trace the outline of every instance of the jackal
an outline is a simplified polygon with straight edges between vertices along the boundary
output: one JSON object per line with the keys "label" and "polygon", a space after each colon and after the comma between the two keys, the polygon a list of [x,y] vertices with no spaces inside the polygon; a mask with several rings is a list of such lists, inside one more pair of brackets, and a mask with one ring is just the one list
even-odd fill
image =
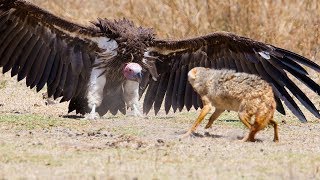
{"label": "jackal", "polygon": [[[229,110],[238,112],[239,117],[243,124],[250,129],[250,133],[241,140],[246,141],[255,141],[254,136],[260,130],[266,127],[269,123],[273,125],[274,129],[274,141],[276,142],[279,140],[277,123],[273,119],[274,114],[276,107],[276,103],[271,85],[256,75],[244,73],[240,73],[230,70],[217,70],[200,67],[196,67],[189,71],[188,75],[188,79],[193,88],[201,97],[203,103],[203,107],[199,116],[191,128],[183,137],[188,136],[195,131],[197,127],[213,107],[215,107],[215,111],[211,116],[205,128],[210,128],[214,120],[218,118],[224,110]],[[255,116],[254,122],[251,123],[251,118]]]}

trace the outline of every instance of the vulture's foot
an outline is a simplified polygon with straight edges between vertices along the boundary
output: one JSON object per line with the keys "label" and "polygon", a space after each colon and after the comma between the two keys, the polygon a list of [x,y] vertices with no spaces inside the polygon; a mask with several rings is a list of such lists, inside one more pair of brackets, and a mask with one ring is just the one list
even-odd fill
{"label": "vulture's foot", "polygon": [[126,115],[128,116],[139,117],[143,117],[142,113],[138,110],[134,110],[130,112]]}
{"label": "vulture's foot", "polygon": [[100,118],[99,114],[97,113],[87,113],[89,114],[85,114],[85,119],[90,120],[95,120]]}

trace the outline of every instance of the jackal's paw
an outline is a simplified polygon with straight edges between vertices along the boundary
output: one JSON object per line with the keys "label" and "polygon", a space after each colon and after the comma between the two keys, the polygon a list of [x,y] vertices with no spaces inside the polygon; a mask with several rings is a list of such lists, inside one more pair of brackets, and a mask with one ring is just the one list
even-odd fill
{"label": "jackal's paw", "polygon": [[198,137],[202,137],[204,136],[198,133],[187,131],[189,132],[187,132],[184,134],[178,136],[179,141],[180,140],[184,139],[188,139]]}
{"label": "jackal's paw", "polygon": [[179,135],[178,137],[179,141],[180,141],[184,139],[192,138],[193,137],[192,133],[190,133],[192,134],[186,133],[182,135]]}
{"label": "jackal's paw", "polygon": [[212,124],[208,123],[205,127],[205,129],[211,128]]}
{"label": "jackal's paw", "polygon": [[239,141],[244,142],[262,142],[262,140],[251,138],[250,138],[246,136],[241,139],[239,139]]}
{"label": "jackal's paw", "polygon": [[85,119],[90,120],[95,120],[100,118],[100,117],[98,113],[90,113],[85,115]]}

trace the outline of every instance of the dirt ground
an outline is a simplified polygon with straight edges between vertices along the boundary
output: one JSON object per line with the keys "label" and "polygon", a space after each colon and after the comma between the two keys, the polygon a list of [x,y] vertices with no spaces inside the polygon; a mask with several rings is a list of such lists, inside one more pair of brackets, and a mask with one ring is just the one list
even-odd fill
{"label": "dirt ground", "polygon": [[320,179],[320,125],[317,119],[310,117],[308,123],[301,123],[289,113],[287,116],[276,115],[276,119],[280,125],[280,143],[273,143],[273,128],[269,127],[257,135],[258,142],[252,143],[239,142],[238,138],[242,137],[249,131],[239,122],[236,113],[226,113],[208,130],[204,130],[205,120],[197,131],[197,136],[179,141],[178,137],[188,129],[196,118],[198,111],[185,112],[166,115],[162,113],[156,116],[151,114],[142,118],[138,118],[121,115],[113,116],[109,114],[98,120],[91,121],[72,115],[67,116],[67,103],[46,105],[41,93],[37,93],[25,87],[23,82],[16,82],[7,75],[0,75],[0,179],[98,179],[188,179],[313,179]]}

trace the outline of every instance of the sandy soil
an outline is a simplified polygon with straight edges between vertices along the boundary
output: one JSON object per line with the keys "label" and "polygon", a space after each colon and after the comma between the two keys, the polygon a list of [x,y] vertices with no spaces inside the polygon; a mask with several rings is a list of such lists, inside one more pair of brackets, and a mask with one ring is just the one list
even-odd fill
{"label": "sandy soil", "polygon": [[[280,143],[273,143],[273,128],[268,128],[257,135],[259,141],[254,143],[242,143],[237,139],[242,137],[249,131],[239,122],[236,113],[226,113],[208,130],[203,129],[205,121],[197,131],[197,136],[192,138],[179,140],[179,135],[183,133],[191,126],[197,115],[197,111],[179,113],[166,115],[162,113],[141,118],[129,117],[122,115],[112,116],[108,114],[99,120],[89,121],[79,117],[66,118],[67,103],[55,104],[47,106],[41,94],[24,87],[24,82],[15,82],[7,76],[0,75],[0,133],[0,179],[18,179],[22,178],[33,179],[62,179],[66,178],[75,179],[168,179],[177,178],[200,179],[240,179],[268,179],[272,178],[283,179],[320,179],[320,125],[316,119],[309,117],[310,122],[302,124],[290,114],[286,116],[277,115],[277,120],[280,124]],[[281,123],[284,119],[287,123]]]}

